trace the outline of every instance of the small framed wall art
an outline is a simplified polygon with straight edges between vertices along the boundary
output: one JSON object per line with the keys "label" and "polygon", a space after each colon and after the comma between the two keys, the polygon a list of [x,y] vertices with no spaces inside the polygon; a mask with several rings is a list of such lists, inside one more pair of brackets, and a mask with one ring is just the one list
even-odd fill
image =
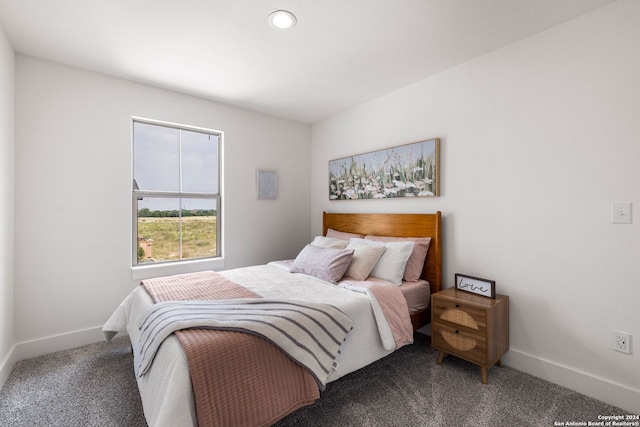
{"label": "small framed wall art", "polygon": [[456,289],[477,294],[483,296],[494,299],[496,298],[495,285],[495,281],[470,276],[461,274],[455,274]]}
{"label": "small framed wall art", "polygon": [[257,199],[276,199],[278,191],[277,184],[277,172],[273,170],[256,170],[256,177]]}

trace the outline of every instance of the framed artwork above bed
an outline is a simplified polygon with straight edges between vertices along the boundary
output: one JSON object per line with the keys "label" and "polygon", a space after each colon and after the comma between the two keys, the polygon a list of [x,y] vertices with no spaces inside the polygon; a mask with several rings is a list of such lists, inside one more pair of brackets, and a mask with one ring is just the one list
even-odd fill
{"label": "framed artwork above bed", "polygon": [[403,197],[430,197],[439,196],[439,138],[430,139],[380,150],[337,159],[329,161],[329,200],[385,199]]}

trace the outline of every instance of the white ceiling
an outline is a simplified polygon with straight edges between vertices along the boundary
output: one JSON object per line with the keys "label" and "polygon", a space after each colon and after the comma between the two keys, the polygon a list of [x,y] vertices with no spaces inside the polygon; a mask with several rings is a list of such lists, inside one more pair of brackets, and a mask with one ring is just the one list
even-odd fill
{"label": "white ceiling", "polygon": [[[0,0],[0,23],[16,52],[203,97],[223,103],[307,123],[313,123],[385,94],[610,3],[615,0],[54,0]],[[298,25],[290,30],[275,30],[267,22],[268,13],[278,9],[286,9],[297,15]]]}

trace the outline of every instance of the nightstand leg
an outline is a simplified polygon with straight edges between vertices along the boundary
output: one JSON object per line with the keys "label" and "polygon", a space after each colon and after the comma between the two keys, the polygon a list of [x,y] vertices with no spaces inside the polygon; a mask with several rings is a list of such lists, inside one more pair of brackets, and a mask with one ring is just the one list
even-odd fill
{"label": "nightstand leg", "polygon": [[486,384],[488,383],[487,378],[487,370],[485,367],[481,367],[481,376],[482,384]]}
{"label": "nightstand leg", "polygon": [[437,364],[442,364],[445,354],[443,351],[440,351],[439,356],[437,362]]}
{"label": "nightstand leg", "polygon": [[503,359],[499,358],[497,363],[499,367],[503,367],[502,360]]}

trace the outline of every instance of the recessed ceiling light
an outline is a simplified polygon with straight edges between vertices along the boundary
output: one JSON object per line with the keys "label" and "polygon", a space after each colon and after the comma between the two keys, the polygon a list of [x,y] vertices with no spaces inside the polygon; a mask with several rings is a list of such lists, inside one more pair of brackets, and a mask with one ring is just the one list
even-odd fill
{"label": "recessed ceiling light", "polygon": [[286,29],[291,28],[296,25],[297,20],[295,16],[290,12],[283,10],[279,10],[272,12],[269,16],[269,23],[274,27],[280,29]]}

